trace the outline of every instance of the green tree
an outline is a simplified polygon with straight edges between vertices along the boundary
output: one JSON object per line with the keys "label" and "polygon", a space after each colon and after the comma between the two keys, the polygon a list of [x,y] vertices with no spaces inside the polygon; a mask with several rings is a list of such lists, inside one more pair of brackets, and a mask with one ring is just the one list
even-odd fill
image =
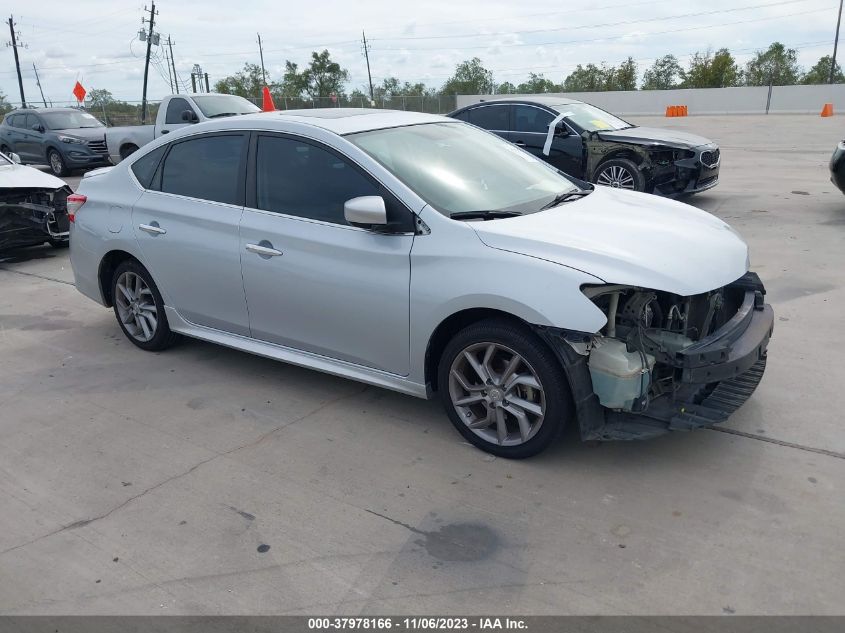
{"label": "green tree", "polygon": [[297,99],[301,99],[306,88],[307,82],[304,72],[300,72],[297,64],[290,61],[286,61],[285,70],[282,80],[271,85],[271,90],[275,99],[278,98],[282,99],[286,98]]}
{"label": "green tree", "polygon": [[[830,55],[825,55],[805,74],[801,81],[804,84],[828,84],[830,77],[830,71],[832,59]],[[842,71],[841,67],[837,61],[834,70],[834,75],[833,79],[835,83],[841,83],[845,82],[845,76]]]}
{"label": "green tree", "polygon": [[478,57],[464,61],[457,65],[454,73],[443,85],[441,92],[445,94],[491,94],[493,87],[493,77],[492,72],[486,69]]}
{"label": "green tree", "polygon": [[517,92],[517,88],[510,82],[504,82],[497,85],[495,91],[498,94],[514,94]]}
{"label": "green tree", "polygon": [[0,90],[0,114],[5,114],[13,109],[11,105],[8,101],[6,95]]}
{"label": "green tree", "polygon": [[561,87],[550,80],[545,78],[543,74],[539,74],[531,72],[526,82],[520,83],[516,90],[517,93],[528,94],[535,94],[555,92],[559,92]]}
{"label": "green tree", "polygon": [[669,54],[655,60],[652,66],[644,72],[642,86],[642,90],[664,90],[677,88],[679,79],[683,73],[677,59],[674,55]]}
{"label": "green tree", "polygon": [[696,52],[690,61],[688,70],[682,72],[683,83],[681,87],[690,88],[714,88],[738,86],[742,81],[742,72],[727,48],[722,48],[714,52],[710,48],[703,54]]}
{"label": "green tree", "polygon": [[637,84],[638,68],[635,60],[629,56],[618,68],[614,68],[610,83],[606,87],[607,90],[618,90],[631,91],[637,89]]}
{"label": "green tree", "polygon": [[605,90],[605,86],[606,74],[605,69],[591,63],[584,66],[578,64],[573,72],[565,78],[563,85],[564,91],[569,92],[586,92],[601,91]]}
{"label": "green tree", "polygon": [[105,89],[92,89],[87,93],[88,108],[101,108],[109,106],[115,103],[115,100],[109,90]]}
{"label": "green tree", "polygon": [[793,49],[787,49],[781,42],[773,42],[766,51],[757,51],[752,59],[746,64],[745,77],[746,86],[767,86],[770,82],[774,85],[792,85],[798,83],[801,77],[801,70],[797,62],[797,52]]}
{"label": "green tree", "polygon": [[220,93],[237,95],[246,98],[256,99],[261,97],[262,89],[264,85],[261,67],[255,64],[245,63],[243,69],[233,75],[225,77],[214,84],[214,91]]}
{"label": "green tree", "polygon": [[304,84],[304,91],[312,99],[328,97],[334,94],[339,97],[344,94],[344,87],[348,77],[348,71],[344,69],[336,62],[332,60],[328,50],[324,50],[320,53],[312,51],[310,65],[302,71],[301,80]]}

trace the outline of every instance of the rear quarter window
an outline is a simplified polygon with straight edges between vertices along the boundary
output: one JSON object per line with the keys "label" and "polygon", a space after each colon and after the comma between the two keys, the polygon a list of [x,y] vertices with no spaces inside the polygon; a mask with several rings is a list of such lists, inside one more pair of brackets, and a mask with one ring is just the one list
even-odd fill
{"label": "rear quarter window", "polygon": [[145,189],[158,188],[152,186],[153,179],[162,157],[167,149],[167,144],[150,152],[134,162],[130,167],[133,172],[140,185]]}

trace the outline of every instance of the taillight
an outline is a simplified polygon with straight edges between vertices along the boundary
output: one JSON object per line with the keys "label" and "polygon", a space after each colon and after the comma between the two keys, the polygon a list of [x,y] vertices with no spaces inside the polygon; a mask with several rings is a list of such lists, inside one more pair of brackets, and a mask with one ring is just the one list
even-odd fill
{"label": "taillight", "polygon": [[67,211],[69,220],[71,223],[75,222],[75,215],[87,200],[87,196],[80,194],[72,194],[67,197]]}

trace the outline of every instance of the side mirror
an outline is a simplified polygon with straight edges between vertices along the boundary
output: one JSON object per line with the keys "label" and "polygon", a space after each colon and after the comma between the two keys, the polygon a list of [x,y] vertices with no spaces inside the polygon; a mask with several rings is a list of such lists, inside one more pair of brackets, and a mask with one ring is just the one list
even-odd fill
{"label": "side mirror", "polygon": [[387,224],[387,214],[384,199],[380,196],[363,196],[347,200],[344,205],[344,216],[346,220],[350,225],[357,226],[364,228],[370,228],[378,226],[383,226]]}
{"label": "side mirror", "polygon": [[17,164],[21,164],[21,157],[16,153],[11,153],[10,152],[9,157],[13,162]]}
{"label": "side mirror", "polygon": [[39,124],[35,124],[31,126],[31,129],[34,131],[41,133],[44,131],[42,126]]}
{"label": "side mirror", "polygon": [[182,112],[181,117],[182,121],[193,123],[197,122],[198,118],[196,114],[193,110],[187,109]]}

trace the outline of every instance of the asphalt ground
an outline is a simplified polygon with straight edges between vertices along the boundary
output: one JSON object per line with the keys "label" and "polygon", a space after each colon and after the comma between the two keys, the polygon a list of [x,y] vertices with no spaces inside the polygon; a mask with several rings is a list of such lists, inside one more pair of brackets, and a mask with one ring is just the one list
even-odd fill
{"label": "asphalt ground", "polygon": [[494,458],[463,443],[438,405],[190,339],[163,354],[142,353],[123,338],[112,313],[76,292],[66,252],[40,247],[17,252],[0,263],[0,614],[456,614],[845,614],[845,433],[840,402],[845,381],[845,275],[845,197],[828,181],[827,160],[843,132],[842,119],[782,115],[635,119],[637,123],[684,129],[717,140],[723,153],[720,186],[689,201],[731,223],[750,243],[752,266],[764,280],[777,317],[767,373],[757,392],[721,429],[672,434],[647,442],[584,445],[571,429],[560,443],[534,459],[517,462]]}

